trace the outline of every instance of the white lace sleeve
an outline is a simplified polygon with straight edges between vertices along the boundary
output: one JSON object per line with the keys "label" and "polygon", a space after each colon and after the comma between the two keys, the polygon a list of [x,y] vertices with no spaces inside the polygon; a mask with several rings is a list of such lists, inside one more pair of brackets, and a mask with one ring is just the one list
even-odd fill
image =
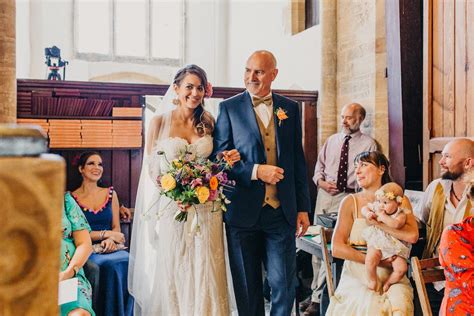
{"label": "white lace sleeve", "polygon": [[145,163],[147,164],[148,169],[148,173],[151,179],[155,186],[159,186],[157,184],[157,178],[161,173],[161,157],[157,155],[155,151],[153,151],[152,154],[148,155],[145,159]]}

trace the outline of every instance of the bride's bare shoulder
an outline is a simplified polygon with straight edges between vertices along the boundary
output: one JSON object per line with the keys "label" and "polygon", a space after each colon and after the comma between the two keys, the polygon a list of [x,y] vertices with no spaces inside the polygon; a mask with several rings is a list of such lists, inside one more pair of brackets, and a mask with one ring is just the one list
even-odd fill
{"label": "bride's bare shoulder", "polygon": [[148,127],[147,140],[146,153],[150,153],[153,147],[155,142],[159,135],[158,135],[165,120],[164,119],[164,115],[156,115],[151,119]]}
{"label": "bride's bare shoulder", "polygon": [[165,115],[167,114],[161,114],[159,115],[155,115],[150,121],[148,129],[150,134],[151,133],[153,136],[157,136],[157,134],[161,129],[163,124],[164,126],[165,122]]}
{"label": "bride's bare shoulder", "polygon": [[162,115],[155,115],[150,121],[150,128],[160,128],[164,121],[164,114],[160,114]]}

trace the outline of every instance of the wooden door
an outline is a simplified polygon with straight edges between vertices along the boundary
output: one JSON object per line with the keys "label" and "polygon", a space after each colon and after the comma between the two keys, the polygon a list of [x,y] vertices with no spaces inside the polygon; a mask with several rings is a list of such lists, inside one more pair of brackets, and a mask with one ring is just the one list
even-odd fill
{"label": "wooden door", "polygon": [[444,145],[454,137],[474,137],[474,0],[424,0],[424,44],[423,95],[423,182],[425,187],[433,179],[439,177],[439,167],[438,162]]}

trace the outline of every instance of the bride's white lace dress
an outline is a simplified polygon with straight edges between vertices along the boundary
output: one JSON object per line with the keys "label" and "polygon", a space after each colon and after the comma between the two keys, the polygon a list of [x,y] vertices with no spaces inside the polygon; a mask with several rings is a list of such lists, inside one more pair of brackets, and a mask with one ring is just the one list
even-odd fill
{"label": "bride's white lace dress", "polygon": [[[158,220],[155,227],[156,241],[156,268],[154,273],[149,274],[153,276],[151,292],[151,300],[142,304],[140,315],[230,315],[229,306],[229,298],[223,227],[222,211],[213,211],[212,204],[204,204],[189,208],[187,222],[179,222],[174,219],[175,214],[178,210],[177,203],[164,196],[155,196],[154,206],[147,211],[157,214]],[[168,162],[176,158],[180,153],[187,151],[199,157],[207,158],[211,154],[213,147],[213,141],[211,136],[205,136],[190,144],[184,139],[177,137],[169,137],[171,114],[165,114],[163,124],[150,156],[146,160],[149,174],[153,180],[168,169]],[[196,214],[198,218],[199,230],[192,229],[191,224]],[[167,158],[157,155],[157,151],[163,151]]]}

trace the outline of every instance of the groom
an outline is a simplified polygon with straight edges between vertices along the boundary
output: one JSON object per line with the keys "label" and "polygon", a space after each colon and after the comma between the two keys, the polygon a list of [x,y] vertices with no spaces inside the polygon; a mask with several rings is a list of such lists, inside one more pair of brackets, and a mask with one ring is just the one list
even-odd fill
{"label": "groom", "polygon": [[304,234],[309,225],[308,212],[310,205],[306,168],[302,145],[302,131],[298,103],[287,98],[271,92],[271,85],[277,75],[276,60],[270,51],[256,51],[248,58],[244,76],[246,91],[220,103],[214,136],[214,154],[235,148],[240,152],[241,160],[232,169],[230,176],[237,181],[236,187],[227,194],[231,202],[225,215],[225,219],[231,271],[239,315],[264,315],[264,307],[262,279],[262,262],[266,269],[268,282],[271,288],[271,315],[290,316],[295,296],[296,251],[295,236]]}

